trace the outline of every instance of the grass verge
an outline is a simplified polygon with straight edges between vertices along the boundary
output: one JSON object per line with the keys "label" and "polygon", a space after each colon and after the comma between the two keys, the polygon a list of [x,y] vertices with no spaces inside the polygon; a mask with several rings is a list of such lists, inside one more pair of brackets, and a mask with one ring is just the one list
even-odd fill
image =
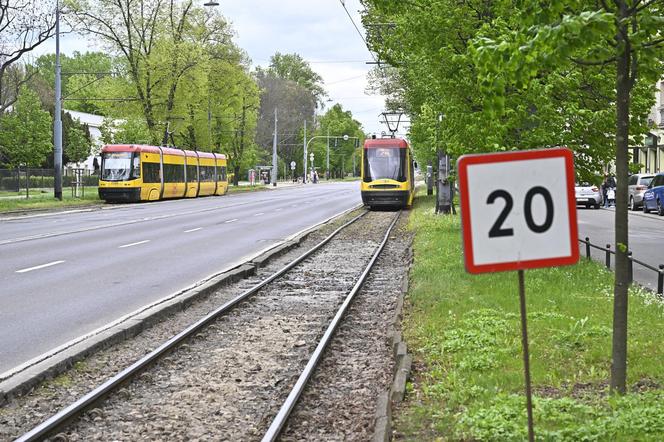
{"label": "grass verge", "polygon": [[[527,440],[527,435],[517,276],[516,272],[475,275],[466,274],[463,266],[459,216],[435,216],[433,198],[419,195],[410,219],[411,228],[415,229],[414,260],[404,322],[404,335],[416,360],[406,401],[395,414],[396,438],[412,440]],[[613,275],[598,264],[585,260],[573,266],[527,271],[525,275],[536,439],[561,441],[602,440],[662,440],[664,436],[664,352],[663,303],[656,295],[634,286],[630,291],[628,361],[629,394],[622,397],[608,395],[611,347]]]}
{"label": "grass verge", "polygon": [[9,198],[5,196],[0,198],[0,213],[29,210],[41,210],[78,207],[103,203],[98,196],[97,187],[86,187],[84,197],[82,198],[72,198],[70,189],[63,189],[63,201],[55,200],[52,190],[48,191],[31,191],[29,198],[25,198],[25,194],[12,194],[20,197],[18,198]]}

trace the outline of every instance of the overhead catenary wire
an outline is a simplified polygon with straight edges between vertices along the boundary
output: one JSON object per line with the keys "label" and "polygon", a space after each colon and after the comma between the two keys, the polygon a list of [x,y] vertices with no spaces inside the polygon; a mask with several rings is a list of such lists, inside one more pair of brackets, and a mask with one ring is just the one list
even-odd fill
{"label": "overhead catenary wire", "polygon": [[376,63],[378,63],[378,61],[371,50],[364,36],[355,22],[352,16],[348,10],[345,4],[345,0],[339,0],[343,8],[357,32],[360,37],[364,43],[371,56]]}

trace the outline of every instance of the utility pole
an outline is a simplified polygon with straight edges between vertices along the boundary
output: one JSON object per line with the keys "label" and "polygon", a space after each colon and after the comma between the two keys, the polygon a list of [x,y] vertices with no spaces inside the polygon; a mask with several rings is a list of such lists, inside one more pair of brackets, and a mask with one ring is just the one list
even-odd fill
{"label": "utility pole", "polygon": [[356,154],[357,150],[355,149],[352,156],[353,162],[353,177],[357,176],[356,175]]}
{"label": "utility pole", "polygon": [[329,152],[330,146],[329,139],[330,141],[329,134],[329,128],[328,126],[327,133],[327,147],[326,166],[326,178],[328,181],[330,177],[329,168],[330,170],[329,157]]}
{"label": "utility pole", "polygon": [[303,171],[303,183],[306,183],[307,179],[307,141],[306,118],[304,121],[304,135],[303,140],[304,140]]}
{"label": "utility pole", "polygon": [[272,185],[276,187],[277,183],[277,173],[278,175],[277,161],[277,108],[275,108],[274,115],[274,125],[273,148],[273,155],[272,174],[271,172],[272,177],[271,181]]}
{"label": "utility pole", "polygon": [[62,202],[62,141],[61,100],[61,76],[60,53],[59,28],[59,0],[56,3],[56,50],[55,73],[55,94],[54,127],[54,197]]}

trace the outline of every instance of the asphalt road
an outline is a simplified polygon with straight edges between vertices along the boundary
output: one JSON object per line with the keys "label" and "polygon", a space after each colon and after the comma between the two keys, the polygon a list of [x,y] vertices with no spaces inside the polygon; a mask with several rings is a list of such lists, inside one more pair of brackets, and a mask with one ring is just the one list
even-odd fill
{"label": "asphalt road", "polygon": [[[629,212],[629,248],[633,253],[633,257],[654,267],[664,263],[664,218],[654,214],[644,214],[640,212]],[[579,238],[584,240],[587,236],[592,243],[604,247],[609,243],[614,250],[614,221],[615,213],[613,208],[597,210],[581,208],[577,209]],[[657,273],[634,263],[633,271],[634,279],[641,284],[653,290],[657,290]],[[593,249],[591,253],[594,259],[604,263],[605,259],[605,252]],[[581,244],[581,255],[585,256],[585,245]],[[616,258],[612,255],[611,260],[612,268]]]}
{"label": "asphalt road", "polygon": [[0,220],[0,374],[71,340],[234,265],[300,231],[361,203],[358,183],[329,183],[223,196],[126,205],[113,205],[87,212],[53,214]]}

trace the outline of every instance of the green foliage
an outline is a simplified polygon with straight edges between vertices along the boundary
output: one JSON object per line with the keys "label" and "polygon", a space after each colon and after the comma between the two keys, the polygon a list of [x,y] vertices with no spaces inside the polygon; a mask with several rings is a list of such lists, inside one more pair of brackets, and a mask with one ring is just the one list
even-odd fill
{"label": "green foliage", "polygon": [[[420,2],[417,6],[383,0],[366,0],[367,11],[363,19],[369,30],[369,42],[381,58],[394,66],[375,75],[375,87],[390,95],[388,106],[396,106],[409,114],[411,119],[410,138],[418,161],[425,163],[434,158],[436,150],[441,149],[456,157],[466,153],[563,146],[576,151],[576,168],[581,179],[589,180],[614,159],[615,107],[615,64],[594,64],[611,57],[608,43],[615,36],[614,14],[594,8],[593,3],[573,1],[554,1],[486,2],[478,0],[459,2],[449,0]],[[641,144],[640,137],[647,128],[647,115],[653,102],[653,76],[648,74],[644,82],[637,82],[632,99],[632,143]],[[661,66],[658,61],[651,62],[648,67],[639,67],[641,72]],[[658,14],[642,14],[642,17],[654,17]]]}
{"label": "green foliage", "polygon": [[266,71],[267,74],[279,78],[292,81],[303,87],[313,95],[318,103],[321,104],[324,97],[327,95],[322,85],[323,81],[321,76],[310,68],[310,64],[298,54],[283,54],[276,52],[270,59],[270,63]]}
{"label": "green foliage", "polygon": [[[356,146],[362,146],[364,141],[364,134],[361,124],[354,119],[350,111],[344,111],[340,104],[334,104],[324,115],[319,118],[319,126],[314,135],[322,137],[330,136],[330,170],[332,176],[341,176],[342,172],[351,172],[353,165],[353,155],[355,155],[356,167],[359,174],[359,164],[361,156],[361,148]],[[309,151],[314,153],[316,167],[323,171],[326,167],[328,138],[320,138],[313,141],[309,147]],[[348,135],[349,139],[344,142],[343,135]]]}
{"label": "green foliage", "polygon": [[[115,96],[118,86],[123,80],[110,74],[119,66],[118,60],[114,60],[109,54],[101,52],[89,52],[81,53],[76,51],[70,56],[62,53],[60,58],[62,74],[61,79],[62,96],[69,98],[66,105],[68,109],[83,112],[102,115],[107,111],[106,106],[103,101],[98,101],[99,98],[107,98]],[[39,76],[31,82],[36,85],[48,95],[48,103],[52,102],[53,91],[55,79],[55,54],[47,54],[40,56],[34,64]]]}
{"label": "green foliage", "polygon": [[4,162],[12,168],[20,165],[36,166],[42,163],[53,148],[52,141],[52,121],[49,112],[42,110],[38,96],[30,89],[23,87],[20,91],[18,98],[12,111],[0,117],[0,152],[4,158]]}
{"label": "green foliage", "polygon": [[145,122],[142,118],[129,118],[123,121],[106,118],[103,123],[100,129],[102,136],[102,141],[107,144],[149,144],[151,138],[151,134]]}

